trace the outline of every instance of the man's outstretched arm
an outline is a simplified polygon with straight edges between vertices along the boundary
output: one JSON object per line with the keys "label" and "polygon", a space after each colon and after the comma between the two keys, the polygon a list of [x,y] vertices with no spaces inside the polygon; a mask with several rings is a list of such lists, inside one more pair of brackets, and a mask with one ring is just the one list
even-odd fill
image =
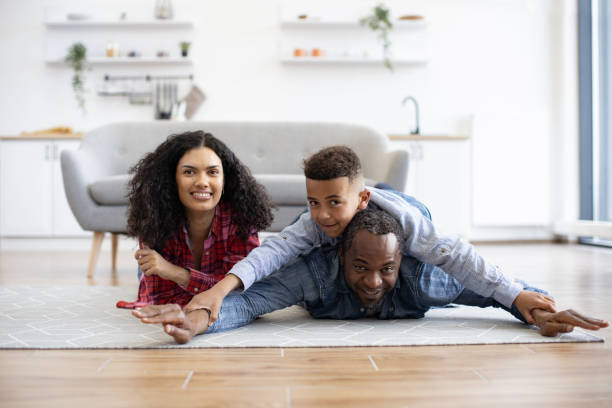
{"label": "man's outstretched arm", "polygon": [[305,262],[299,259],[251,286],[248,290],[241,293],[232,292],[224,300],[217,320],[209,328],[210,312],[205,309],[198,309],[191,311],[182,310],[179,305],[152,305],[134,310],[132,314],[144,323],[162,324],[165,332],[174,338],[177,343],[185,343],[195,336],[207,332],[216,332],[234,329],[246,325],[261,315],[306,301],[316,298],[319,292]]}
{"label": "man's outstretched arm", "polygon": [[603,320],[585,316],[571,309],[553,313],[540,309],[536,309],[531,312],[535,319],[535,323],[540,329],[540,333],[544,336],[553,337],[561,333],[569,333],[576,327],[580,327],[589,330],[598,330],[602,328],[608,327],[609,323]]}

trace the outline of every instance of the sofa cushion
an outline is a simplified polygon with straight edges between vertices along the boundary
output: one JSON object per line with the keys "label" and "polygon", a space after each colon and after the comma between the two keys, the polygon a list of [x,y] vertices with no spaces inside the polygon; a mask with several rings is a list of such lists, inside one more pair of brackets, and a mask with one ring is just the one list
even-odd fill
{"label": "sofa cushion", "polygon": [[301,205],[306,206],[307,201],[306,196],[305,178],[303,175],[283,174],[255,174],[254,176],[258,182],[264,186],[272,201],[277,205]]}
{"label": "sofa cushion", "polygon": [[[254,174],[255,179],[264,186],[271,199],[275,204],[280,206],[287,205],[302,205],[306,206],[307,202],[306,195],[305,178],[303,175],[285,174]],[[128,183],[131,176],[126,174],[107,177],[96,181],[92,183],[88,186],[89,192],[94,201],[100,205],[128,205]],[[366,185],[371,186],[375,184],[374,180],[365,179]]]}
{"label": "sofa cushion", "polygon": [[127,174],[106,177],[98,180],[88,185],[88,189],[91,196],[95,202],[101,205],[128,205],[128,187],[127,185],[131,176]]}

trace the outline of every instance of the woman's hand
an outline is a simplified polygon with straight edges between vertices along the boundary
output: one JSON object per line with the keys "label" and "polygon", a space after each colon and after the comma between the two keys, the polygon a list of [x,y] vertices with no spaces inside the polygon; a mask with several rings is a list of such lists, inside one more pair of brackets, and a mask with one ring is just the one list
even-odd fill
{"label": "woman's hand", "polygon": [[225,278],[220,281],[210,289],[206,291],[194,296],[188,304],[184,308],[185,312],[189,312],[198,309],[205,309],[210,311],[209,327],[217,320],[219,311],[221,308],[223,300],[227,295],[228,293],[237,288],[242,287],[242,282],[236,275],[228,274]]}
{"label": "woman's hand", "polygon": [[167,261],[156,251],[144,246],[143,248],[136,251],[135,253],[135,257],[142,272],[147,276],[156,275],[164,279],[173,281],[184,286],[189,283],[190,273],[185,269],[177,266]]}

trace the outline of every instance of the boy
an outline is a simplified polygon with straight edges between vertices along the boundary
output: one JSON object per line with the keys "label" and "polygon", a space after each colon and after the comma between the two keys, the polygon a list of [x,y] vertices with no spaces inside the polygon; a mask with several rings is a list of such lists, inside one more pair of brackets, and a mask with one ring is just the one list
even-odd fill
{"label": "boy", "polygon": [[224,297],[231,291],[242,286],[246,290],[253,283],[279,269],[293,258],[323,244],[336,245],[344,230],[356,213],[369,207],[387,212],[399,222],[404,232],[403,253],[425,263],[437,266],[458,280],[462,285],[483,297],[491,297],[507,308],[515,306],[531,325],[535,322],[530,310],[541,309],[555,313],[554,301],[548,296],[523,289],[522,285],[506,276],[495,266],[490,264],[477,254],[472,246],[457,237],[440,236],[428,217],[428,211],[415,200],[395,192],[366,187],[359,158],[351,149],[345,146],[331,146],[321,150],[304,161],[304,168],[309,212],[303,214],[292,224],[281,231],[278,235],[266,239],[260,247],[252,250],[246,258],[234,265],[223,280],[207,291],[195,296],[185,307],[186,313],[198,309],[207,309],[211,312],[210,325],[216,320]]}

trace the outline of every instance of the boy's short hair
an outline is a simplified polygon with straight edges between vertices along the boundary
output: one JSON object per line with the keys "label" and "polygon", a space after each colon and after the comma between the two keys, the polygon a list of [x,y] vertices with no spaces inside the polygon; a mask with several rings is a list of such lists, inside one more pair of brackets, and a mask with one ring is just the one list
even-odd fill
{"label": "boy's short hair", "polygon": [[303,163],[305,176],[310,179],[317,180],[329,180],[341,177],[348,177],[350,183],[363,173],[359,157],[352,149],[346,146],[337,145],[324,148],[316,153],[305,159]]}
{"label": "boy's short hair", "polygon": [[376,235],[385,235],[391,233],[395,235],[397,239],[400,251],[403,251],[403,241],[402,237],[403,233],[402,229],[398,221],[389,214],[381,210],[368,209],[357,212],[346,228],[343,235],[341,244],[344,254],[350,249],[353,240],[358,231],[365,230]]}

